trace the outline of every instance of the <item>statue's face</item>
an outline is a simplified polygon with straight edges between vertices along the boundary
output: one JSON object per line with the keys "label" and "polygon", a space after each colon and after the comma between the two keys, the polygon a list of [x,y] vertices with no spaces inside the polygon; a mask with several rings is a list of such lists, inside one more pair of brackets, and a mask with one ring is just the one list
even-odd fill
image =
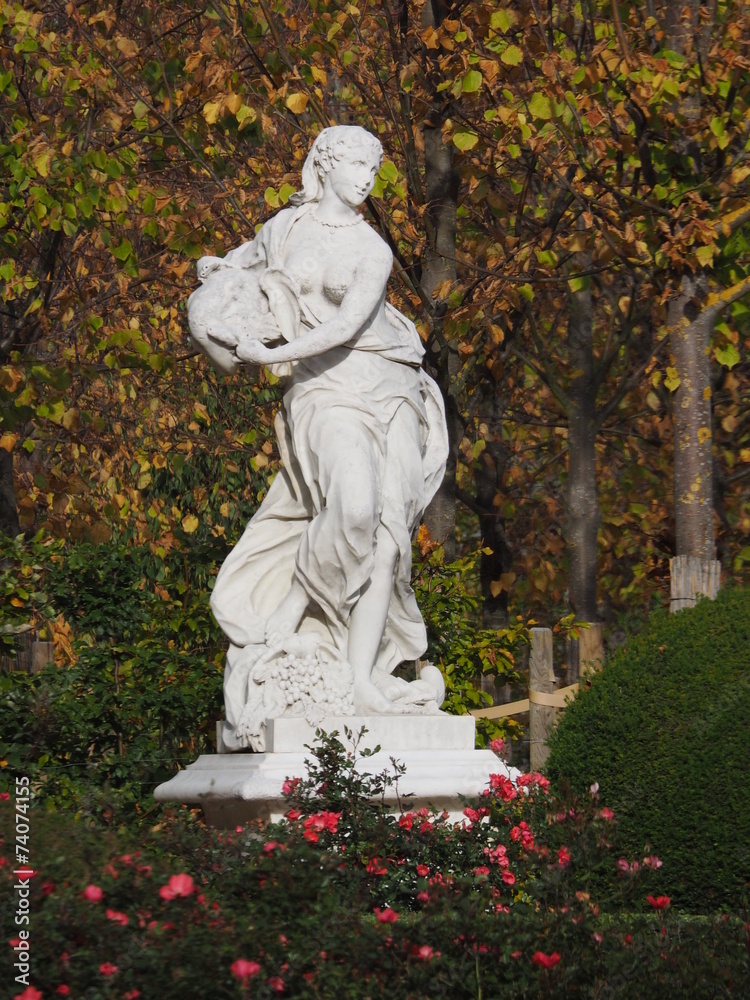
{"label": "statue's face", "polygon": [[328,170],[325,183],[329,185],[342,202],[352,208],[357,208],[363,203],[372,190],[379,168],[379,162],[367,151],[356,149],[348,150]]}

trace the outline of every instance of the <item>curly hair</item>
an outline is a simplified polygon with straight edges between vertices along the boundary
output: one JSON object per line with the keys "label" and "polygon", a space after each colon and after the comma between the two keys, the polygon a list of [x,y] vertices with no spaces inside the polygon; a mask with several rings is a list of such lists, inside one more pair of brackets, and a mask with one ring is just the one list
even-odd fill
{"label": "curly hair", "polygon": [[358,126],[334,126],[323,129],[317,136],[303,166],[300,189],[288,199],[291,205],[298,206],[311,202],[321,201],[325,176],[335,163],[353,150],[360,150],[372,155],[378,164],[382,163],[383,153],[381,142],[373,134]]}

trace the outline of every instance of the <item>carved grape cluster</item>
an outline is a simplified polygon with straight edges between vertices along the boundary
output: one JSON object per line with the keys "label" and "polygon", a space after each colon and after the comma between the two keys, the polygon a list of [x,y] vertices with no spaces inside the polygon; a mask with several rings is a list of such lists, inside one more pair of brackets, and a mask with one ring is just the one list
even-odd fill
{"label": "carved grape cluster", "polygon": [[314,706],[318,711],[314,714],[321,716],[330,715],[350,715],[354,712],[351,669],[342,661],[323,655],[317,650],[304,655],[288,652],[274,660],[270,670],[270,678],[278,687],[286,700],[287,709],[293,711],[293,706],[300,705],[304,707],[306,716]]}

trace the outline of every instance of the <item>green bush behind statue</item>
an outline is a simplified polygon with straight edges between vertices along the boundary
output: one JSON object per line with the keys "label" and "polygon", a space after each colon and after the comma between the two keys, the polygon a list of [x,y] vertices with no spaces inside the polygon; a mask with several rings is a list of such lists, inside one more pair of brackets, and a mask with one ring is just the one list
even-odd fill
{"label": "green bush behind statue", "polygon": [[585,694],[568,707],[552,739],[547,773],[554,783],[581,790],[598,781],[601,798],[614,810],[618,824],[618,846],[632,857],[656,855],[661,861],[658,890],[671,896],[674,903],[695,912],[736,906],[746,900],[750,871],[750,591],[723,591],[716,601],[700,601],[694,609],[653,617],[644,631],[618,650]]}

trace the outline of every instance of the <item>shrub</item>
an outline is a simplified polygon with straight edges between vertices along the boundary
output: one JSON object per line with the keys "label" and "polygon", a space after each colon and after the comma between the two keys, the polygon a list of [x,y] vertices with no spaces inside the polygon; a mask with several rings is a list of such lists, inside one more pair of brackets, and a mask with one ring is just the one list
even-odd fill
{"label": "shrub", "polygon": [[[53,826],[35,805],[22,815],[32,830],[33,867],[29,906],[30,973],[26,998],[58,995],[175,1000],[194,997],[239,998],[298,997],[410,1000],[446,998],[635,997],[639,998],[741,996],[748,977],[747,930],[741,919],[688,918],[672,912],[667,901],[656,898],[647,912],[605,916],[585,889],[588,860],[613,856],[607,846],[616,831],[591,797],[562,800],[548,794],[540,777],[526,778],[526,792],[497,777],[484,795],[466,805],[467,822],[452,827],[441,815],[407,812],[391,816],[378,797],[384,785],[398,779],[398,772],[361,777],[337,740],[327,736],[314,751],[317,759],[307,780],[288,782],[289,813],[285,821],[265,826],[255,823],[228,833],[203,828],[192,810],[182,810],[136,842],[132,833],[91,831],[57,815]],[[0,876],[11,890],[0,894],[0,920],[13,928],[15,832],[11,815]],[[11,946],[1,958],[9,970],[22,941],[11,934]],[[652,872],[639,872],[639,897],[648,894]],[[24,996],[25,983],[14,989],[9,975],[8,998]]]}
{"label": "shrub", "polygon": [[547,774],[559,788],[566,782],[575,790],[584,790],[597,781],[604,799],[617,815],[619,842],[630,855],[655,854],[663,861],[656,887],[689,911],[704,912],[720,906],[735,907],[747,898],[750,853],[750,591],[724,591],[716,601],[700,601],[696,607],[670,616],[654,615],[646,629],[618,651],[590,686],[566,711],[552,738]]}
{"label": "shrub", "polygon": [[[423,552],[419,543],[414,550],[414,587],[427,630],[428,642],[427,657],[441,668],[445,681],[446,695],[442,710],[457,715],[493,704],[491,695],[481,687],[482,675],[491,675],[499,684],[516,683],[520,679],[516,661],[530,646],[530,627],[520,616],[501,629],[477,628],[479,601],[471,586],[480,552],[445,564],[442,549],[427,541]],[[496,737],[521,742],[524,728],[513,718],[491,719],[478,718],[477,723],[477,744],[485,747]]]}
{"label": "shrub", "polygon": [[[45,587],[44,602],[37,600],[47,619],[61,612],[75,630],[65,665],[49,665],[34,676],[19,672],[0,675],[0,760],[33,779],[36,798],[104,824],[134,821],[153,806],[150,794],[155,786],[173,775],[177,764],[189,764],[199,752],[211,752],[212,722],[221,715],[222,639],[210,615],[206,592],[178,579],[171,592],[156,586],[146,571],[164,575],[164,560],[155,560],[148,547],[113,541],[106,545],[76,544],[62,552],[59,543],[46,548],[33,539],[33,545],[17,541],[19,575],[28,564]],[[0,772],[0,788],[7,772]]]}

